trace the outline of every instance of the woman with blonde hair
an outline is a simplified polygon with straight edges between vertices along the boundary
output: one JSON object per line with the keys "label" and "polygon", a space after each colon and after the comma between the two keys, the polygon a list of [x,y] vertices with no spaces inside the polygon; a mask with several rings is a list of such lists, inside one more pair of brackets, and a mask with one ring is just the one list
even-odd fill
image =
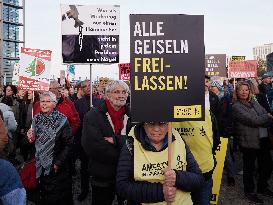
{"label": "woman with blonde hair", "polygon": [[255,190],[254,176],[255,168],[255,162],[257,158],[258,164],[258,173],[259,175],[257,183],[257,191],[265,196],[273,197],[273,192],[269,190],[268,184],[267,182],[270,178],[271,173],[272,169],[272,161],[270,153],[268,133],[267,129],[269,125],[273,123],[273,116],[266,111],[257,101],[252,98],[253,93],[252,92],[249,83],[245,82],[239,82],[236,86],[234,94],[234,103],[232,107],[232,111],[235,131],[236,135],[234,136],[238,137],[240,147],[243,154],[243,176],[244,192],[246,197],[251,201],[260,204],[264,201],[257,197]]}

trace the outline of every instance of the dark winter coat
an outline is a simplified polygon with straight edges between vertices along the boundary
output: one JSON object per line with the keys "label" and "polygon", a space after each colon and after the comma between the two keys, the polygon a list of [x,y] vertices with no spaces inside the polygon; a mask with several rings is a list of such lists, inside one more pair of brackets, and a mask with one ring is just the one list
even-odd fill
{"label": "dark winter coat", "polygon": [[[75,106],[79,114],[79,116],[82,124],[83,122],[84,116],[90,109],[90,96],[85,96],[75,101]],[[93,107],[97,107],[98,105],[102,104],[103,100],[99,100],[94,96],[93,95],[92,102]]]}
{"label": "dark winter coat", "polygon": [[233,130],[232,111],[232,98],[229,94],[225,94],[220,100],[220,108],[219,121],[219,127],[220,135],[223,137],[228,138],[232,136],[233,136]]}
{"label": "dark winter coat", "polygon": [[[112,127],[109,120],[110,117],[107,110],[106,104],[102,103],[99,107],[92,107],[89,112],[85,115],[83,123],[83,127],[81,143],[85,152],[89,159],[89,171],[92,178],[93,183],[96,183],[97,186],[104,186],[113,185],[115,181],[116,171],[119,156],[121,148],[125,142],[126,135],[115,135]],[[126,129],[126,134],[128,133],[131,127],[129,109],[126,105],[126,113],[124,116],[124,129]],[[112,137],[114,141],[114,145],[105,140],[104,137]]]}
{"label": "dark winter coat", "polygon": [[213,138],[213,145],[212,152],[215,156],[215,153],[219,144],[220,144],[220,131],[219,127],[220,123],[220,111],[221,109],[219,99],[217,95],[210,91],[209,92],[210,110],[212,124]]}
{"label": "dark winter coat", "polygon": [[272,107],[273,95],[273,89],[271,85],[267,85],[263,83],[258,86],[259,90],[259,94],[257,95],[257,99],[260,105],[265,108],[268,113],[273,113]]}
{"label": "dark winter coat", "polygon": [[260,148],[259,131],[259,127],[263,127],[265,128],[272,124],[273,120],[269,117],[267,112],[259,103],[254,100],[251,100],[249,104],[244,103],[240,101],[237,101],[233,103],[232,109],[233,123],[234,121],[235,136],[238,137],[240,145],[244,148],[251,148],[258,149]]}
{"label": "dark winter coat", "polygon": [[[122,150],[120,155],[119,162],[117,170],[116,185],[117,193],[124,198],[128,200],[127,205],[137,205],[141,203],[153,203],[160,202],[164,201],[163,186],[161,183],[141,182],[134,182],[134,153],[133,149],[134,139],[130,136]],[[181,190],[188,192],[195,191],[199,189],[203,184],[204,178],[198,165],[190,151],[189,147],[185,144],[186,152],[186,158],[187,164],[186,171],[176,171],[176,187]],[[144,149],[149,151],[153,151],[150,146],[147,145],[144,140],[145,132],[142,125],[137,125],[134,130],[135,137],[141,144]],[[175,136],[173,136],[173,140],[175,140]],[[167,148],[167,146],[163,148],[163,150]]]}
{"label": "dark winter coat", "polygon": [[211,112],[214,114],[217,120],[219,119],[219,115],[221,107],[220,108],[220,103],[219,99],[217,95],[210,91],[209,90],[209,94],[210,108]]}

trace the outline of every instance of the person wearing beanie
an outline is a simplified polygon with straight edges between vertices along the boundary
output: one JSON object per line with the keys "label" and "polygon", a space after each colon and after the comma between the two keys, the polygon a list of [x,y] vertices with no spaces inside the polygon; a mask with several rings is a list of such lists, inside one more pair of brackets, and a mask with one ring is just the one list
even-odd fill
{"label": "person wearing beanie", "polygon": [[258,86],[259,90],[258,102],[265,108],[267,112],[273,114],[273,109],[272,105],[273,99],[273,89],[271,84],[272,76],[268,75],[270,74],[264,73],[266,74],[262,75],[262,81],[260,85]]}
{"label": "person wearing beanie", "polygon": [[261,78],[262,82],[264,80],[269,80],[267,79],[271,80],[272,76],[267,73],[264,73]]}
{"label": "person wearing beanie", "polygon": [[220,104],[219,124],[218,125],[221,136],[222,137],[228,138],[228,144],[226,157],[225,161],[225,165],[227,172],[227,182],[229,186],[235,186],[235,173],[236,175],[235,163],[233,153],[233,146],[232,125],[232,97],[229,93],[229,92],[224,93],[224,87],[222,86],[220,81],[215,80],[211,82],[211,86],[210,90],[218,96]]}
{"label": "person wearing beanie", "polygon": [[221,82],[216,80],[211,82],[211,86],[210,90],[218,96],[218,97],[220,101],[223,96],[224,98],[224,88],[221,83]]}

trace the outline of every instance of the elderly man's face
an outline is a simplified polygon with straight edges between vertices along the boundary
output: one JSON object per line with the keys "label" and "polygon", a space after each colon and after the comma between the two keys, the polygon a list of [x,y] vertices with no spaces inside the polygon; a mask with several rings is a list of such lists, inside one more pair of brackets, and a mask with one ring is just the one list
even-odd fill
{"label": "elderly man's face", "polygon": [[86,96],[90,95],[90,89],[91,91],[90,85],[90,81],[84,81],[82,87],[81,88],[84,95]]}
{"label": "elderly man's face", "polygon": [[75,91],[73,87],[72,87],[70,88],[69,89],[69,93],[70,95],[74,95]]}
{"label": "elderly man's face", "polygon": [[119,85],[115,87],[112,91],[112,92],[107,94],[107,100],[108,98],[113,107],[115,107],[119,108],[125,105],[126,103],[126,99],[127,101],[128,94],[123,86],[121,86]]}
{"label": "elderly man's face", "polygon": [[61,95],[65,97],[68,97],[69,93],[67,89],[61,89]]}
{"label": "elderly man's face", "polygon": [[210,90],[215,94],[218,95],[220,92],[220,90],[215,86],[211,86]]}
{"label": "elderly man's face", "polygon": [[56,102],[52,101],[53,100],[49,97],[51,96],[43,95],[45,96],[41,96],[40,103],[41,111],[45,114],[50,114],[56,106]]}
{"label": "elderly man's face", "polygon": [[166,135],[168,131],[168,123],[164,122],[148,122],[144,123],[144,128],[147,135],[150,140],[150,142],[154,145],[159,145],[163,144],[164,138]]}
{"label": "elderly man's face", "polygon": [[268,78],[263,79],[263,82],[266,84],[270,84],[271,82],[271,77],[266,77]]}
{"label": "elderly man's face", "polygon": [[51,83],[50,84],[49,90],[56,95],[57,98],[60,98],[61,94],[61,91],[62,87],[57,83],[53,83],[55,82]]}

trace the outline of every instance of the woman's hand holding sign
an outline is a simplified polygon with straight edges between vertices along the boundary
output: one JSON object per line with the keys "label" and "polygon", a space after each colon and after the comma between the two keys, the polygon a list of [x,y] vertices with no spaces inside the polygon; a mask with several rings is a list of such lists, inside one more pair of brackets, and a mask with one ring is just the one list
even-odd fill
{"label": "woman's hand holding sign", "polygon": [[163,186],[163,190],[164,196],[166,202],[173,202],[175,198],[176,194],[176,189],[175,185],[176,181],[176,172],[172,169],[167,168],[163,170],[163,173],[165,178]]}
{"label": "woman's hand holding sign", "polygon": [[30,128],[27,133],[27,137],[30,144],[31,143],[35,141],[35,137],[34,132],[32,128]]}
{"label": "woman's hand holding sign", "polygon": [[172,169],[168,169],[168,168],[164,170],[163,171],[165,178],[164,184],[166,184],[168,186],[175,186],[176,180],[176,174],[174,170]]}

